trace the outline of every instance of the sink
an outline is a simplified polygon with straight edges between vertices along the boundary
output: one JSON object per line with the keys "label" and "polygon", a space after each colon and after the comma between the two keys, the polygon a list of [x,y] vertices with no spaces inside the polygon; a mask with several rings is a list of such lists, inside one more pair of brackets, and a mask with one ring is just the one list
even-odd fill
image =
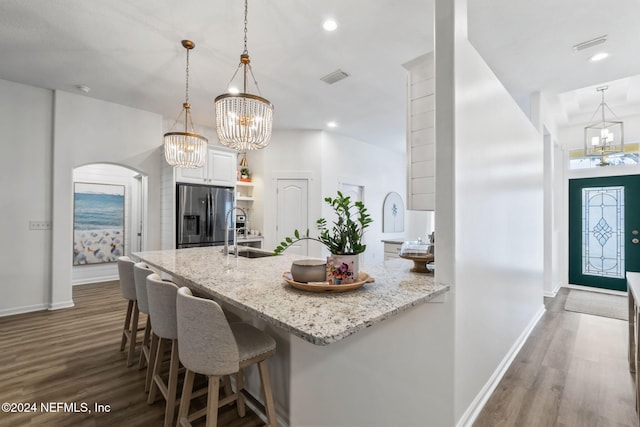
{"label": "sink", "polygon": [[272,252],[263,251],[257,250],[250,250],[244,249],[238,251],[238,256],[244,257],[247,258],[257,258],[270,257],[274,256]]}

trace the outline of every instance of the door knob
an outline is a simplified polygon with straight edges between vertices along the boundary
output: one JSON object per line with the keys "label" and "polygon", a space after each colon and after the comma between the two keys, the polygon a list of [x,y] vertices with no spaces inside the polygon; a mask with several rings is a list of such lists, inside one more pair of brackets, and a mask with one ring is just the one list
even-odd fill
{"label": "door knob", "polygon": [[639,231],[637,230],[632,230],[632,234],[634,235],[638,235],[639,233]]}
{"label": "door knob", "polygon": [[638,244],[640,241],[638,238],[633,238],[632,241],[633,244]]}

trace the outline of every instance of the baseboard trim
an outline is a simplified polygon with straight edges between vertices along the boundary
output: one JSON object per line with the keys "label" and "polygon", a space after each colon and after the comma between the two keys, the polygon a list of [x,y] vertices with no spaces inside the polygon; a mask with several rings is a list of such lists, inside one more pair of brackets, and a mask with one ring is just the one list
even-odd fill
{"label": "baseboard trim", "polygon": [[600,288],[586,286],[569,284],[569,285],[565,286],[570,289],[574,289],[579,290],[594,292],[607,294],[623,296],[627,296],[627,292],[612,290]]}
{"label": "baseboard trim", "polygon": [[99,283],[119,280],[119,276],[117,274],[115,275],[96,276],[89,278],[72,279],[72,286]]}
{"label": "baseboard trim", "polygon": [[547,309],[543,305],[533,317],[527,326],[505,356],[490,378],[464,413],[456,423],[456,427],[471,427],[479,414],[505,374],[522,347],[537,324]]}
{"label": "baseboard trim", "polygon": [[56,310],[73,307],[74,305],[73,300],[69,300],[69,301],[58,302],[54,303],[50,303],[47,308],[49,309],[47,310]]}
{"label": "baseboard trim", "polygon": [[544,297],[555,298],[560,289],[560,287],[558,287],[552,291],[545,291],[543,295]]}
{"label": "baseboard trim", "polygon": [[4,309],[0,309],[0,317],[10,316],[20,314],[28,313],[30,312],[46,310],[49,306],[46,304],[34,304],[36,305],[31,305]]}

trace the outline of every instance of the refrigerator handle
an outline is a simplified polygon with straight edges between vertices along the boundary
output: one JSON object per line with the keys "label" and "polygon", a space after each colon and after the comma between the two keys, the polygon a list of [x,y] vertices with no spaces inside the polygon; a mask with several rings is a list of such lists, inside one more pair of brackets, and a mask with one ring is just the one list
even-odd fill
{"label": "refrigerator handle", "polygon": [[207,219],[207,228],[206,232],[209,239],[212,240],[213,236],[213,217],[212,219],[213,213],[213,195],[210,191],[208,194]]}

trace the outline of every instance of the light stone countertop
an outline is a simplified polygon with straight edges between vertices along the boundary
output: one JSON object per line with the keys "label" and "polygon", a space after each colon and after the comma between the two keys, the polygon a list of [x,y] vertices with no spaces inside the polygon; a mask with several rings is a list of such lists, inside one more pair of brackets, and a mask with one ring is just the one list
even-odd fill
{"label": "light stone countertop", "polygon": [[342,293],[312,293],[293,288],[283,280],[282,274],[289,270],[293,260],[307,257],[286,254],[254,259],[222,255],[219,247],[201,247],[184,249],[141,252],[132,254],[134,259],[143,260],[153,267],[170,275],[179,286],[187,286],[198,292],[262,319],[266,322],[317,345],[324,345],[335,342],[416,305],[424,303],[449,290],[448,286],[435,284],[433,276],[409,272],[413,262],[403,259],[395,259],[382,262],[378,265],[361,265],[360,269],[375,279],[375,283],[368,283],[356,290]]}

